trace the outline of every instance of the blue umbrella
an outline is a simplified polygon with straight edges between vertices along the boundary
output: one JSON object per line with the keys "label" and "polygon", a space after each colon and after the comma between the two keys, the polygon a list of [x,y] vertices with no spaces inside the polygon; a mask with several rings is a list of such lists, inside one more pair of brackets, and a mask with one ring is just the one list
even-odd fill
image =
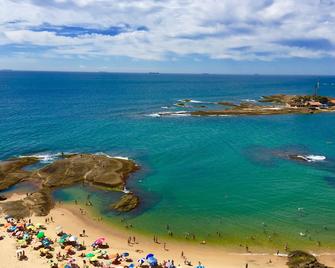
{"label": "blue umbrella", "polygon": [[157,259],[153,257],[151,257],[147,259],[147,262],[152,266],[158,265],[157,264]]}
{"label": "blue umbrella", "polygon": [[121,254],[123,255],[122,256],[126,257],[129,256],[129,253],[125,252]]}
{"label": "blue umbrella", "polygon": [[135,268],[135,265],[134,264],[130,264],[129,267],[130,268]]}
{"label": "blue umbrella", "polygon": [[146,256],[146,260],[147,259],[154,257],[154,254],[150,253]]}

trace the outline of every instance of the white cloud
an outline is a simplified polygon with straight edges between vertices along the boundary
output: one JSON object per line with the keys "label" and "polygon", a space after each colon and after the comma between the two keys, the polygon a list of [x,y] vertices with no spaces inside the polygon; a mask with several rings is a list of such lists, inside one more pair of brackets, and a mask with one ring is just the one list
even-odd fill
{"label": "white cloud", "polygon": [[[335,14],[331,11],[335,6],[332,0],[307,0],[303,1],[289,0],[246,0],[237,2],[232,0],[46,0],[0,0],[0,45],[6,45],[7,49],[15,45],[27,46],[27,51],[33,46],[41,46],[49,48],[49,56],[105,56],[127,56],[134,59],[159,60],[191,55],[201,55],[216,59],[255,60],[270,60],[276,58],[300,57],[304,58],[335,57],[335,36],[334,32]],[[43,25],[68,26],[102,30],[125,24],[130,25],[132,30],[113,35],[108,35],[97,32],[82,35],[64,36],[49,29],[35,30]],[[136,31],[136,27],[146,26],[149,31]],[[295,43],[285,44],[284,40],[295,40]]]}

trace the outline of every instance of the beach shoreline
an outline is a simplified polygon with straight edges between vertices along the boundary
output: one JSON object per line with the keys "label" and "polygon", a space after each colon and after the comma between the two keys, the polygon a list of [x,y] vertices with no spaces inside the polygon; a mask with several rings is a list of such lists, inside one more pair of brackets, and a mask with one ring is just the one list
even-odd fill
{"label": "beach shoreline", "polygon": [[[51,230],[58,225],[62,226],[71,233],[78,235],[84,229],[91,239],[102,236],[106,237],[110,244],[112,250],[119,252],[128,251],[130,255],[139,259],[144,256],[142,251],[146,253],[154,253],[160,261],[165,260],[174,259],[176,263],[184,267],[184,259],[180,256],[182,251],[186,257],[193,265],[197,265],[199,261],[207,267],[243,267],[248,263],[249,267],[286,267],[287,257],[287,252],[281,252],[278,256],[275,251],[270,250],[256,251],[247,253],[244,248],[239,251],[233,250],[220,246],[204,244],[206,245],[170,240],[160,240],[158,237],[158,243],[153,242],[153,239],[145,235],[139,234],[130,229],[124,230],[120,228],[114,228],[110,223],[106,223],[88,212],[84,215],[80,212],[80,208],[84,210],[88,208],[77,205],[66,204],[62,203],[55,206],[48,217],[53,217],[56,223],[50,223]],[[335,266],[335,252],[310,252],[318,257],[320,262],[330,266]],[[127,244],[127,238],[135,236],[138,244],[131,245]],[[39,217],[32,217],[35,222],[42,219]],[[78,230],[78,225],[82,228]]]}

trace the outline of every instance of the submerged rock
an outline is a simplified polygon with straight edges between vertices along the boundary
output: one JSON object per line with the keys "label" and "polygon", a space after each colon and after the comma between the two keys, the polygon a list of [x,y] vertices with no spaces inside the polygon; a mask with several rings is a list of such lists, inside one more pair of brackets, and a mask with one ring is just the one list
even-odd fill
{"label": "submerged rock", "polygon": [[111,205],[112,209],[113,209],[120,212],[127,212],[132,210],[138,206],[139,204],[139,197],[133,194],[124,194],[120,199],[120,200]]}
{"label": "submerged rock", "polygon": [[320,264],[314,256],[308,253],[301,251],[292,251],[294,252],[290,252],[288,256],[288,260],[287,264],[289,268],[331,268],[321,264]]}

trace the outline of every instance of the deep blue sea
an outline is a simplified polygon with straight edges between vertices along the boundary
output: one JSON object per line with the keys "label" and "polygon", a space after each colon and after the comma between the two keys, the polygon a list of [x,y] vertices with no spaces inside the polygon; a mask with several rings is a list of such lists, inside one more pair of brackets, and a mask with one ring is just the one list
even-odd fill
{"label": "deep blue sea", "polygon": [[[191,99],[206,102],[225,100],[229,101],[256,100],[265,95],[282,93],[287,94],[311,94],[318,77],[306,76],[264,76],[140,74],[31,72],[0,72],[0,158],[4,159],[15,156],[37,154],[49,155],[61,152],[83,152],[92,153],[103,152],[111,155],[129,157],[141,165],[141,170],[129,179],[128,188],[141,196],[142,203],[139,209],[125,216],[138,232],[151,234],[166,235],[166,224],[170,225],[176,237],[181,239],[187,233],[196,233],[196,238],[227,245],[236,245],[243,243],[277,247],[287,242],[293,247],[315,247],[319,240],[324,248],[335,246],[333,239],[335,232],[335,114],[258,116],[242,117],[152,117],[148,115],[161,111],[181,109],[171,106],[180,99]],[[120,194],[76,187],[56,191],[55,198],[69,201],[84,199],[89,191],[93,196],[97,211],[112,221],[119,222],[122,216],[109,211],[108,206]],[[305,163],[292,161],[279,156],[289,152],[327,156],[325,161]],[[320,77],[320,95],[335,96],[335,77]]]}

